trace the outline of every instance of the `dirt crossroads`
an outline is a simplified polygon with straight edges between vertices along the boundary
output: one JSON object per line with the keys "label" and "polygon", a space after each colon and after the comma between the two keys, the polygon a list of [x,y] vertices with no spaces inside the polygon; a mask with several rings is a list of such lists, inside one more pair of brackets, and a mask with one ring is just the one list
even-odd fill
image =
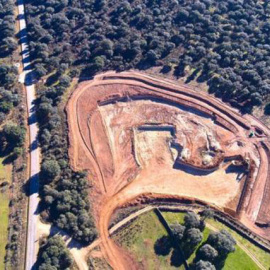
{"label": "dirt crossroads", "polygon": [[96,76],[92,81],[82,82],[70,98],[66,109],[68,117],[70,146],[69,155],[74,170],[87,170],[93,187],[90,193],[102,245],[102,254],[114,269],[136,269],[136,264],[110,239],[108,228],[111,216],[117,208],[150,197],[187,199],[211,205],[236,217],[254,232],[266,238],[269,237],[270,209],[270,190],[269,141],[270,131],[261,123],[252,116],[243,116],[225,104],[208,95],[168,81],[154,78],[139,73],[131,72],[117,73],[110,72]]}

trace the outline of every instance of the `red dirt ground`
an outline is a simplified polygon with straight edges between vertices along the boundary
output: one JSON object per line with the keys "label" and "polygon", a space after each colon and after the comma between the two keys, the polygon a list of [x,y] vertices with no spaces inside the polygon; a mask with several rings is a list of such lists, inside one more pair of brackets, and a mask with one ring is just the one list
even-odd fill
{"label": "red dirt ground", "polygon": [[[243,116],[225,104],[206,94],[197,92],[184,86],[177,85],[170,81],[158,79],[134,72],[117,73],[109,72],[96,76],[93,81],[82,82],[70,98],[66,109],[68,117],[70,146],[69,155],[74,170],[86,170],[93,185],[91,197],[97,224],[102,242],[102,252],[107,260],[114,269],[136,269],[136,265],[130,261],[109,237],[108,228],[110,218],[116,209],[142,196],[196,199],[233,214],[254,232],[269,239],[269,229],[258,228],[257,223],[266,226],[270,223],[270,165],[269,140],[270,132],[265,126],[252,116]],[[249,137],[252,130],[254,137]]]}

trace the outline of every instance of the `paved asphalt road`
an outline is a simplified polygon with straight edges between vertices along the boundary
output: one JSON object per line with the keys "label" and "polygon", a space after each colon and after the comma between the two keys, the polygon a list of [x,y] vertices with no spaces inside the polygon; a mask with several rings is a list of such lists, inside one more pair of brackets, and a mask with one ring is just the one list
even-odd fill
{"label": "paved asphalt road", "polygon": [[28,222],[27,241],[26,262],[25,269],[28,270],[33,269],[36,261],[37,249],[37,243],[38,239],[36,239],[37,231],[36,227],[37,221],[38,216],[37,211],[39,201],[38,194],[38,176],[40,169],[40,152],[38,146],[37,138],[38,132],[38,125],[37,125],[35,108],[33,103],[34,103],[36,97],[35,92],[35,86],[31,79],[32,70],[30,64],[28,43],[27,38],[26,25],[23,0],[19,0],[18,5],[19,15],[18,15],[20,30],[20,38],[22,51],[23,67],[24,70],[20,77],[20,82],[24,83],[26,88],[27,99],[28,121],[30,136],[30,193],[28,211]]}

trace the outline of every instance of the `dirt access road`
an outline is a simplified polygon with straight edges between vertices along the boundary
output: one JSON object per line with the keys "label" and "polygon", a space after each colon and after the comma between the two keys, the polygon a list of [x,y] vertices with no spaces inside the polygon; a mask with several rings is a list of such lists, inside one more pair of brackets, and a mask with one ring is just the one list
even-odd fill
{"label": "dirt access road", "polygon": [[[51,225],[42,223],[39,220],[38,228],[38,232],[40,236],[56,235],[61,235],[66,245],[69,249],[76,263],[77,267],[81,270],[87,270],[88,268],[87,261],[89,253],[90,253],[101,244],[101,239],[96,240],[88,246],[84,247],[74,240],[72,240],[70,236],[63,231],[55,227],[51,227]],[[114,226],[110,228],[109,233],[111,237],[114,233],[118,230],[139,216],[156,208],[155,206],[149,205],[129,215],[119,222],[114,225]],[[245,246],[238,242],[237,241],[237,245],[246,252],[249,257],[256,263],[261,270],[266,270],[265,268],[256,257],[256,255],[250,252]],[[174,211],[177,210],[190,210],[188,206],[187,207],[183,206],[166,206],[166,209],[170,209]],[[206,226],[213,231],[216,232],[219,230],[207,222]],[[68,247],[72,246],[72,248]]]}
{"label": "dirt access road", "polygon": [[[114,269],[136,269],[136,266],[110,238],[108,228],[111,216],[117,208],[151,197],[182,199],[206,203],[220,210],[233,214],[253,231],[266,238],[269,230],[257,227],[255,222],[259,219],[268,223],[270,212],[267,204],[268,192],[265,187],[269,181],[268,168],[269,159],[267,153],[270,132],[264,125],[251,116],[243,116],[225,104],[206,94],[197,92],[184,86],[179,86],[172,82],[150,77],[139,73],[131,72],[118,73],[109,72],[97,76],[91,81],[81,83],[70,98],[66,109],[68,116],[70,147],[69,153],[72,167],[76,170],[87,169],[93,187],[90,195],[102,243],[102,253]],[[250,137],[251,130],[256,136]],[[255,215],[252,209],[256,209]]]}
{"label": "dirt access road", "polygon": [[34,104],[35,98],[36,100],[35,86],[31,78],[32,71],[31,66],[29,55],[29,49],[28,45],[26,23],[25,19],[24,2],[23,0],[19,0],[17,5],[18,5],[19,14],[18,16],[20,31],[20,37],[22,56],[23,68],[23,72],[20,76],[20,82],[25,85],[27,101],[27,107],[28,117],[30,144],[29,148],[30,152],[30,193],[28,209],[28,224],[27,237],[26,258],[26,262],[25,269],[28,270],[33,269],[36,261],[38,249],[37,245],[38,241],[36,224],[37,224],[38,213],[37,212],[39,200],[38,195],[38,176],[40,169],[40,152],[37,139],[38,135],[38,127],[36,117],[36,113]]}
{"label": "dirt access road", "polygon": [[[87,264],[89,253],[99,246],[101,243],[101,239],[96,240],[88,246],[83,246],[75,240],[70,237],[67,233],[56,227],[49,224],[44,224],[38,218],[38,223],[37,225],[39,238],[46,236],[58,235],[62,237],[73,258],[75,262],[77,267],[81,270],[88,270],[88,262]],[[152,206],[147,206],[131,214],[110,228],[109,233],[111,235],[116,231],[122,228],[126,224],[142,214],[152,210],[155,208]]]}

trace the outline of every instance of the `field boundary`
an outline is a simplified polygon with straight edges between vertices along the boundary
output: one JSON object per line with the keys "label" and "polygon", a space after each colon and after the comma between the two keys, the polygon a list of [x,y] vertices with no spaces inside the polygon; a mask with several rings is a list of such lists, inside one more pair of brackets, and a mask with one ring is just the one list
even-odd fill
{"label": "field boundary", "polygon": [[[148,209],[148,211],[152,210],[157,208],[161,210],[175,211],[178,212],[197,211],[201,211],[205,209],[210,208],[214,211],[216,219],[223,224],[235,231],[247,240],[251,242],[258,247],[269,253],[270,253],[270,242],[262,238],[258,235],[251,231],[246,227],[236,220],[229,215],[220,211],[219,209],[212,206],[200,204],[199,205],[198,201],[195,203],[190,200],[189,203],[186,198],[184,203],[179,199],[173,199],[163,198],[159,199],[155,198],[151,200],[150,199],[143,203],[146,207],[133,213],[142,212],[142,213],[147,212],[143,210],[149,206],[153,207]],[[127,219],[129,216],[122,218],[122,221]],[[117,230],[123,228],[118,226]],[[111,234],[115,232],[112,230]],[[109,229],[111,230],[114,226]]]}
{"label": "field boundary", "polygon": [[173,210],[182,212],[198,210],[202,210],[206,208],[210,208],[214,210],[215,214],[215,218],[220,222],[235,231],[247,240],[251,242],[258,247],[264,250],[265,251],[270,253],[270,242],[267,241],[263,239],[258,235],[251,231],[246,227],[245,226],[238,222],[230,216],[222,212],[217,209],[210,206],[205,206],[196,204],[190,205],[183,204],[179,203],[181,204],[175,204],[170,206],[166,205],[164,205],[156,204],[159,209],[166,210]]}
{"label": "field boundary", "polygon": [[169,236],[173,242],[175,247],[176,247],[181,254],[181,255],[183,259],[183,263],[186,270],[190,269],[189,268],[185,258],[185,256],[178,242],[174,240],[176,239],[175,238],[171,229],[165,218],[163,216],[161,212],[158,208],[154,208],[154,211],[161,223],[169,235]]}

